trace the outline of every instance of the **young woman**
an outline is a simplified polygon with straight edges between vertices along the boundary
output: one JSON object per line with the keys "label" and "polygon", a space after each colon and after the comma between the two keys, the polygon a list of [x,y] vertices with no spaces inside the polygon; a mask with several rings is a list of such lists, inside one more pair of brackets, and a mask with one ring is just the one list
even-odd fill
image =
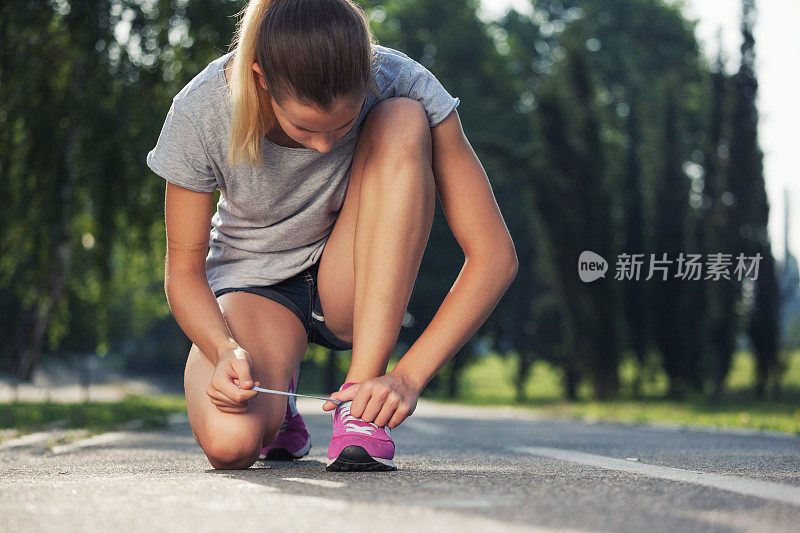
{"label": "young woman", "polygon": [[[155,148],[147,156],[148,167],[168,181],[165,196],[167,247],[165,290],[173,315],[193,343],[185,369],[185,391],[192,434],[215,469],[246,469],[260,457],[296,459],[309,451],[310,439],[301,418],[286,397],[252,391],[253,385],[289,391],[296,387],[296,370],[310,342],[353,353],[346,381],[333,397],[344,402],[339,407],[328,401],[322,408],[332,411],[333,435],[329,449],[329,470],[394,470],[394,445],[389,432],[413,412],[422,388],[484,322],[516,274],[516,253],[484,170],[463,133],[455,107],[459,104],[427,69],[401,52],[376,44],[365,12],[352,0],[251,0],[244,11],[230,52],[213,61],[175,96]],[[463,268],[430,324],[390,373],[386,374],[388,359],[395,344],[429,236],[437,192],[451,229],[466,255]],[[221,190],[216,214],[211,217],[214,190]]]}

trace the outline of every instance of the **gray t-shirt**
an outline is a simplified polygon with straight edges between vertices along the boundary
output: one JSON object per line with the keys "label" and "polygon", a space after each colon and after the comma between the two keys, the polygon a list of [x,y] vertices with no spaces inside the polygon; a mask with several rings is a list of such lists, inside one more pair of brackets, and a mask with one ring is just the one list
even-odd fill
{"label": "gray t-shirt", "polygon": [[357,139],[367,114],[378,101],[397,95],[412,98],[422,102],[431,127],[438,124],[459,105],[461,99],[452,97],[429,70],[402,52],[379,45],[373,45],[378,57],[376,77],[381,94],[378,98],[369,91],[357,121],[325,154],[309,148],[282,147],[264,137],[262,141],[263,163],[257,167],[239,163],[231,169],[228,159],[228,144],[230,135],[231,101],[223,69],[233,52],[227,53],[211,62],[174,97],[156,145],[147,155],[147,165],[158,175],[175,184],[195,191],[208,192],[221,190],[216,212],[212,218],[206,272],[212,291],[232,287],[272,285],[295,275],[318,261],[344,201]]}

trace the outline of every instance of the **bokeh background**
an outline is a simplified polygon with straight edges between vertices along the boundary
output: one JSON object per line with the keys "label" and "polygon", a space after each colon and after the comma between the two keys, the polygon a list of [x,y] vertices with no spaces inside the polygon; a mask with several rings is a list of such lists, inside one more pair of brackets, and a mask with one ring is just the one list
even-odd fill
{"label": "bokeh background", "polygon": [[[458,110],[465,132],[485,168],[517,248],[520,273],[484,326],[429,385],[424,397],[479,403],[513,403],[618,417],[633,408],[640,419],[661,408],[662,418],[679,411],[721,410],[735,423],[800,432],[800,289],[796,253],[797,157],[790,131],[800,118],[795,94],[798,41],[789,24],[798,7],[789,1],[550,0],[546,1],[410,0],[362,1],[379,43],[401,50],[427,67],[461,103]],[[226,52],[243,2],[218,0],[8,1],[0,4],[0,173],[6,196],[0,232],[0,367],[5,384],[17,389],[48,367],[74,370],[87,388],[100,367],[130,376],[151,376],[181,386],[189,342],[173,319],[164,294],[164,181],[145,166],[145,154],[153,147],[173,96],[212,59]],[[615,280],[614,263],[619,253],[667,254],[672,260],[680,253],[762,255],[757,280]],[[457,276],[464,258],[438,205],[436,219],[396,352],[398,358],[425,328]],[[341,382],[350,355],[311,346],[303,367],[300,392],[330,392]],[[577,276],[577,258],[582,250],[593,250],[610,261],[607,277],[587,285]],[[759,56],[762,35],[771,48],[768,57]],[[769,73],[767,98],[760,83],[760,72]]]}

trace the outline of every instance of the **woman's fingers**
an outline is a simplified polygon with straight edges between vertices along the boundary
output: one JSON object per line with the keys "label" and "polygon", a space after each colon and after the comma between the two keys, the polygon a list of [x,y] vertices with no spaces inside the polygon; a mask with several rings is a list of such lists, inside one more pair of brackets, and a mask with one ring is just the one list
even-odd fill
{"label": "woman's fingers", "polygon": [[[360,389],[360,384],[357,383],[343,390],[332,393],[330,397],[341,402],[350,401],[354,399]],[[329,411],[334,409],[339,405],[330,401],[326,401],[323,405],[323,410]]]}
{"label": "woman's fingers", "polygon": [[226,404],[220,405],[215,405],[219,411],[227,413],[236,413],[234,414],[242,413],[247,411],[247,407],[232,407]]}
{"label": "woman's fingers", "polygon": [[350,410],[351,415],[357,418],[362,418],[365,409],[371,397],[371,389],[365,386],[361,386],[353,398]]}
{"label": "woman's fingers", "polygon": [[209,385],[206,392],[209,397],[213,403],[217,404],[226,405],[233,407],[242,405],[229,398],[222,393],[218,390],[213,387],[213,385]]}
{"label": "woman's fingers", "polygon": [[[240,387],[240,383],[238,378],[234,378],[233,380],[235,385],[238,387]],[[256,380],[255,385],[256,386],[260,387],[261,386],[261,382]]]}
{"label": "woman's fingers", "polygon": [[230,360],[230,367],[232,371],[232,378],[240,379],[240,386],[244,389],[249,389],[253,386],[254,381],[251,377],[251,372],[249,360],[245,358],[236,358]]}
{"label": "woman's fingers", "polygon": [[384,402],[382,407],[380,411],[373,421],[374,424],[379,427],[384,427],[390,421],[396,410],[399,402],[394,398],[390,397]]}
{"label": "woman's fingers", "polygon": [[373,393],[370,398],[360,418],[366,422],[373,422],[383,408],[386,396],[379,393]]}
{"label": "woman's fingers", "polygon": [[[232,364],[212,380],[212,385],[226,397],[238,404],[245,405],[248,400],[256,396],[259,392],[252,390],[253,382],[249,377],[250,374],[249,365],[246,359],[236,360],[227,360]],[[247,388],[243,388],[234,384],[234,379],[238,379]]]}
{"label": "woman's fingers", "polygon": [[248,354],[240,347],[233,351],[234,357],[227,355],[222,357],[217,364],[206,392],[214,405],[223,412],[239,413],[248,410],[247,402],[258,394],[252,387],[261,384],[252,379],[251,374],[250,360]]}
{"label": "woman's fingers", "polygon": [[[231,407],[246,407],[247,406],[246,402],[241,402],[234,399],[228,396],[218,389],[213,382],[212,382],[207,389],[206,393],[212,400],[212,401],[216,400],[216,402],[222,405],[227,405]],[[234,390],[239,390],[238,387]]]}
{"label": "woman's fingers", "polygon": [[391,428],[395,428],[401,423],[408,417],[410,413],[408,409],[402,406],[398,406],[388,423],[387,426]]}
{"label": "woman's fingers", "polygon": [[217,403],[216,400],[212,400],[212,403],[219,411],[229,413],[242,413],[247,411],[247,407],[243,407],[231,406],[230,404],[222,403]]}
{"label": "woman's fingers", "polygon": [[234,403],[227,398],[217,392],[213,395],[209,395],[211,401],[219,410],[224,412],[239,413],[247,410],[247,405]]}
{"label": "woman's fingers", "polygon": [[207,393],[210,397],[214,397],[223,402],[233,405],[243,405],[243,402],[239,400],[236,395],[236,391],[240,390],[230,382],[228,382],[229,388],[221,385],[218,381],[212,380],[212,382],[207,389]]}

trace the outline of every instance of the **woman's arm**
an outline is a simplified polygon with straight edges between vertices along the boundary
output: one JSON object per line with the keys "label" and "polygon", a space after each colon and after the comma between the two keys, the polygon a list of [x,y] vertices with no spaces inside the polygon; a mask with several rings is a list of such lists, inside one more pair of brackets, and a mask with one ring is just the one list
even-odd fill
{"label": "woman's arm", "polygon": [[444,213],[454,236],[465,254],[465,262],[456,280],[429,325],[396,366],[392,373],[401,377],[419,392],[484,323],[516,275],[518,262],[513,242],[501,214],[485,171],[463,132],[458,115],[455,111],[431,130],[432,140],[432,162],[436,187]]}
{"label": "woman's arm", "polygon": [[217,365],[222,353],[236,348],[234,340],[208,282],[205,267],[213,200],[213,193],[195,192],[167,181],[165,200],[165,215],[167,242],[165,273],[165,291],[169,306],[180,327],[189,338],[213,364]]}
{"label": "woman's arm", "polygon": [[[381,408],[374,420],[375,425],[395,427],[415,409],[417,399],[423,388],[484,323],[516,275],[518,263],[514,246],[493,194],[487,175],[463,132],[458,115],[455,111],[432,129],[432,164],[437,191],[448,223],[465,255],[465,262],[456,280],[429,325],[389,374],[370,380],[331,395],[342,401],[353,400],[350,413],[360,418],[371,398],[379,398],[383,405],[392,405],[391,409]],[[328,410],[336,406],[329,402],[323,407]]]}

